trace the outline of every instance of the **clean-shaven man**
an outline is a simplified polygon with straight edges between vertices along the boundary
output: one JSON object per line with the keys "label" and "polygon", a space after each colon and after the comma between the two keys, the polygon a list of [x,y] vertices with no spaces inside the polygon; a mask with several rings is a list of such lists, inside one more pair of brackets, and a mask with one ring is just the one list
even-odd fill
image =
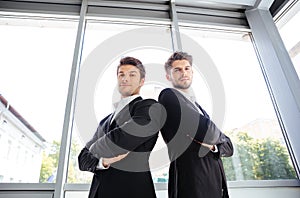
{"label": "clean-shaven man", "polygon": [[148,162],[150,154],[158,138],[158,132],[161,127],[161,111],[160,106],[154,99],[143,99],[139,94],[145,80],[145,69],[140,60],[132,57],[126,57],[121,59],[117,69],[118,89],[122,97],[113,113],[101,120],[95,134],[82,150],[78,157],[80,170],[93,172],[94,174],[88,198],[155,198],[156,196]]}

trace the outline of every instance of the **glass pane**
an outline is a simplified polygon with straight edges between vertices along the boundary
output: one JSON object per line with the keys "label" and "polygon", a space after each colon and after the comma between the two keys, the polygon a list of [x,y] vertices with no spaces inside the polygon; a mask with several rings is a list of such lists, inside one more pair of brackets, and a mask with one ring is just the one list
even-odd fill
{"label": "glass pane", "polygon": [[[157,99],[159,93],[162,87],[166,86],[163,64],[171,53],[172,49],[171,37],[169,28],[164,26],[151,27],[147,26],[108,23],[93,21],[88,21],[86,29],[82,60],[77,97],[75,115],[75,120],[73,130],[71,153],[69,162],[68,183],[91,183],[92,173],[80,171],[78,167],[77,156],[87,141],[91,139],[100,121],[113,111],[113,103],[119,100],[120,96],[117,90],[116,71],[120,58],[127,56],[132,56],[140,59],[145,66],[146,70],[146,79],[145,84],[141,90],[141,95],[145,98],[152,98]],[[161,164],[154,160],[162,148],[166,147],[161,138],[156,145],[150,159],[150,164],[153,178],[159,177],[161,168],[168,166],[168,160]],[[165,156],[166,160],[169,157]]]}
{"label": "glass pane", "polygon": [[300,11],[299,13],[300,8],[300,4],[298,1],[298,5],[294,7],[295,11],[294,10],[295,14],[283,27],[281,27],[279,31],[292,61],[299,78],[300,74],[300,39],[299,34],[300,36],[300,31],[298,27],[300,22]]}
{"label": "glass pane", "polygon": [[288,179],[297,178],[288,153],[262,73],[251,42],[247,33],[233,33],[202,31],[194,29],[181,28],[183,49],[193,55],[194,59],[194,70],[196,70],[194,77],[193,89],[199,102],[209,113],[215,122],[231,139],[234,144],[235,150],[234,155],[229,158],[223,158],[223,160],[228,181],[243,180],[265,180]]}
{"label": "glass pane", "polygon": [[0,52],[1,56],[0,63],[1,70],[0,75],[0,159],[0,182],[11,182],[34,183],[55,182],[55,175],[57,167],[59,151],[64,115],[70,72],[71,68],[77,28],[77,22],[65,20],[55,20],[45,17],[31,17],[23,16],[22,17],[0,15],[0,30],[1,34],[0,43]]}

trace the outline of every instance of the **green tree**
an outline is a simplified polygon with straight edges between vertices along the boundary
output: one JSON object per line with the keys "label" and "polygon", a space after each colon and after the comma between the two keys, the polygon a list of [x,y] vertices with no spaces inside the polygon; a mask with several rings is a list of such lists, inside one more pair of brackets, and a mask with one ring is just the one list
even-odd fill
{"label": "green tree", "polygon": [[70,153],[69,162],[68,171],[68,175],[67,182],[70,183],[76,183],[81,182],[81,173],[78,169],[78,155],[80,151],[81,148],[79,143],[73,138],[72,141]]}
{"label": "green tree", "polygon": [[229,158],[224,158],[223,161],[226,175],[228,181],[239,180],[266,180],[287,179],[296,178],[296,174],[292,165],[290,164],[289,157],[287,150],[284,145],[277,140],[271,138],[259,139],[255,139],[249,136],[247,132],[240,132],[236,133],[230,132],[229,135],[234,144],[235,153],[233,157]]}
{"label": "green tree", "polygon": [[256,179],[268,180],[275,179],[288,179],[295,178],[295,173],[293,168],[290,164],[289,161],[289,157],[287,151],[279,141],[269,138],[267,139],[262,139],[257,141],[256,147],[258,159],[255,167]]}
{"label": "green tree", "polygon": [[230,171],[230,170],[234,170],[234,168],[233,164],[232,159],[228,157],[223,157],[225,158],[222,158],[223,165],[225,170],[226,179],[229,181],[233,181],[236,180],[236,176],[234,171]]}
{"label": "green tree", "polygon": [[43,151],[42,158],[42,167],[40,173],[40,177],[39,181],[42,183],[50,182],[48,180],[50,176],[55,176],[58,164],[59,154],[60,142],[54,140],[50,147],[49,151]]}
{"label": "green tree", "polygon": [[45,150],[42,154],[42,164],[41,168],[39,181],[40,183],[44,183],[48,181],[46,180],[51,176],[55,169],[54,164],[55,163],[53,158],[49,157],[48,156],[45,152]]}
{"label": "green tree", "polygon": [[[53,141],[47,154],[45,150],[42,155],[42,160],[43,158],[40,174],[40,182],[43,183],[49,182],[48,180],[50,176],[56,176],[56,172],[58,165],[59,156],[60,148],[60,142],[58,141]],[[80,177],[78,176],[79,172],[75,170],[77,166],[78,168],[77,157],[78,156],[80,149],[80,145],[76,142],[78,141],[72,141],[70,154],[68,170],[68,182],[72,183],[76,183]]]}

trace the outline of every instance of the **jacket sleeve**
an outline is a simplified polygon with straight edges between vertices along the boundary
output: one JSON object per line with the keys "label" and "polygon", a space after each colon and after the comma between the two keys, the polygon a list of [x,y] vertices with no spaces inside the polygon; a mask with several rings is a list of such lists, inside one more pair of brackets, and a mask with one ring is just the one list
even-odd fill
{"label": "jacket sleeve", "polygon": [[81,171],[86,171],[95,172],[97,166],[99,162],[99,159],[94,156],[93,155],[89,150],[90,146],[99,138],[103,136],[104,134],[102,127],[102,123],[111,115],[108,115],[107,117],[102,120],[98,126],[98,127],[92,138],[92,139],[87,142],[85,147],[83,148],[78,156],[78,160],[79,168]]}
{"label": "jacket sleeve", "polygon": [[82,171],[86,171],[95,172],[97,166],[99,162],[99,159],[98,159],[92,155],[92,154],[85,146],[81,151],[78,157],[79,170],[80,169]]}
{"label": "jacket sleeve", "polygon": [[117,156],[121,154],[127,153],[128,151],[132,151],[137,147],[150,139],[154,136],[157,136],[160,129],[161,124],[161,106],[154,100],[146,99],[148,100],[142,100],[135,103],[131,111],[131,115],[129,119],[123,123],[122,123],[107,133],[103,136],[99,138],[93,143],[89,149],[92,154],[97,158],[104,157],[108,158]]}
{"label": "jacket sleeve", "polygon": [[178,98],[176,98],[176,95],[170,90],[172,89],[164,89],[160,94],[158,100],[158,102],[162,105],[166,112],[166,119],[164,124],[162,128],[161,129],[161,133],[163,138],[166,143],[168,143],[179,133],[178,129],[180,125],[180,121],[181,111],[180,111]]}
{"label": "jacket sleeve", "polygon": [[217,145],[219,152],[218,152],[220,157],[229,157],[233,155],[234,150],[233,145],[229,137],[227,136],[223,133],[222,133],[220,137],[220,141],[217,144]]}
{"label": "jacket sleeve", "polygon": [[97,141],[97,139],[98,139],[104,135],[105,135],[103,130],[102,127],[102,122],[104,122],[107,118],[107,117],[103,119],[98,126],[96,131],[93,136],[92,139],[91,139],[87,142],[85,147],[89,149],[93,143]]}
{"label": "jacket sleeve", "polygon": [[[229,138],[221,132],[221,131],[212,120],[208,116],[200,114],[197,110],[183,99],[181,94],[176,92],[178,91],[168,88],[161,92],[159,97],[159,101],[165,108],[167,112],[167,120],[161,131],[162,135],[164,139],[167,143],[172,140],[173,137],[176,137],[178,142],[174,147],[174,148],[178,147],[178,144],[189,144],[185,141],[179,139],[181,138],[186,139],[186,136],[195,140],[198,142],[203,142],[212,145],[217,145],[219,152],[215,155],[226,156],[231,156],[233,152],[233,147],[231,142]],[[203,146],[199,152],[199,156],[204,156],[210,151]],[[179,134],[177,139],[177,134]]]}
{"label": "jacket sleeve", "polygon": [[182,138],[188,136],[198,140],[196,141],[204,142],[208,144],[216,144],[221,132],[215,124],[211,121],[209,117],[201,114],[199,112],[191,103],[187,103],[183,96],[177,91],[172,89],[164,89],[160,94],[159,98],[159,102],[163,105],[166,110],[167,114],[167,119],[161,131],[164,138],[167,143],[176,135],[180,133]]}

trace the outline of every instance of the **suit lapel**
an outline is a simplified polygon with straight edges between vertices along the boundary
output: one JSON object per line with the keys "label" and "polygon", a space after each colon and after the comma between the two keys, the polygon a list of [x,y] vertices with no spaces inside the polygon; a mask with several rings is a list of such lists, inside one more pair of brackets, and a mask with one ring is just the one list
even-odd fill
{"label": "suit lapel", "polygon": [[181,93],[178,90],[174,89],[172,89],[176,91],[176,95],[183,99],[188,106],[194,109],[199,112],[199,109],[203,114],[203,115],[207,117],[207,118],[211,118],[209,116],[203,108],[196,102],[195,101],[195,105]]}
{"label": "suit lapel", "polygon": [[102,130],[106,133],[105,134],[110,130],[111,120],[113,117],[114,113],[112,113],[108,116],[107,117],[107,118],[105,122],[102,124],[104,125],[102,125],[104,130]]}
{"label": "suit lapel", "polygon": [[197,107],[188,99],[181,93],[177,90],[176,89],[172,89],[176,91],[175,93],[177,96],[177,97],[182,99],[183,101],[184,99],[184,103],[188,104],[186,105],[188,106],[194,109],[194,110],[199,111],[199,109],[197,109]]}
{"label": "suit lapel", "polygon": [[207,118],[211,118],[210,117],[202,107],[196,102],[195,101],[196,106],[202,111],[203,115],[207,117]]}
{"label": "suit lapel", "polygon": [[112,120],[114,116],[114,113],[112,113],[107,120],[110,126],[110,124],[111,124],[113,120]]}
{"label": "suit lapel", "polygon": [[[131,109],[132,104],[133,104],[137,101],[142,100],[142,97],[137,97],[124,107],[114,118],[114,119],[109,122],[110,123],[110,127],[114,127],[118,124],[119,124],[121,123],[116,121],[118,120],[118,121],[122,120],[122,117],[126,115],[130,115]],[[113,117],[114,116],[111,116],[111,120]]]}

